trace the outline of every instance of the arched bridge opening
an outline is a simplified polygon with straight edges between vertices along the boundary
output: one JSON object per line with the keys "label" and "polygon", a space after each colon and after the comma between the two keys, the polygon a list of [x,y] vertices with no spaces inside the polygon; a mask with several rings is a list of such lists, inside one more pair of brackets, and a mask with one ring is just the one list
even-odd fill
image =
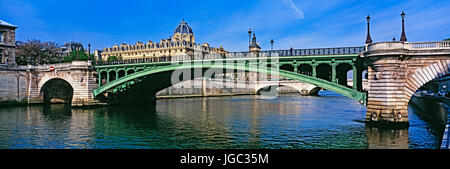
{"label": "arched bridge opening", "polygon": [[43,96],[44,105],[45,104],[61,103],[70,104],[73,98],[74,90],[70,83],[63,79],[57,78],[53,78],[55,79],[51,79],[44,83],[44,84],[40,90],[40,95]]}

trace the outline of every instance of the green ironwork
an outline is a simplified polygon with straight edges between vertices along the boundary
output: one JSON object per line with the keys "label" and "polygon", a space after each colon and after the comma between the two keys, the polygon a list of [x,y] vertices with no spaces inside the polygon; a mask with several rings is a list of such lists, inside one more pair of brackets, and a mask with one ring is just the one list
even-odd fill
{"label": "green ironwork", "polygon": [[[144,78],[163,72],[171,72],[182,69],[215,69],[230,70],[246,72],[246,71],[253,72],[262,73],[270,75],[274,71],[278,72],[278,76],[295,80],[315,85],[322,88],[336,92],[365,104],[367,99],[367,94],[362,89],[362,84],[361,75],[357,75],[362,71],[362,62],[357,54],[349,55],[329,55],[307,56],[259,57],[261,58],[234,58],[220,59],[198,60],[192,60],[165,62],[140,63],[109,65],[96,66],[96,71],[99,72],[99,87],[93,91],[94,97],[102,93],[107,92],[114,93],[124,91],[136,84]],[[350,64],[354,71],[353,78],[353,86],[349,87],[338,84],[337,76],[339,76],[336,69],[337,65],[343,63]],[[331,81],[321,79],[317,77],[320,70],[316,70],[319,64],[328,63],[331,67]],[[297,73],[297,65],[306,64],[311,65],[312,69],[311,76]],[[290,65],[295,68],[292,71],[280,69],[281,65]],[[101,81],[104,77],[100,74],[106,72],[106,84],[102,84]],[[110,71],[115,71],[115,79],[111,81],[110,76]],[[125,76],[119,77],[118,71],[125,70]],[[277,67],[266,68],[267,65],[274,65]],[[128,74],[131,69],[134,73]]]}

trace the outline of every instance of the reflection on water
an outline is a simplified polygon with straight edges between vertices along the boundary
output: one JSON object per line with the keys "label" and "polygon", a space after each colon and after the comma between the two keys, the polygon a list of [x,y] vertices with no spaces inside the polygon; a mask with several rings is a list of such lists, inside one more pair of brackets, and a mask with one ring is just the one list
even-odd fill
{"label": "reflection on water", "polygon": [[262,99],[257,96],[245,96],[169,99],[158,99],[156,106],[115,106],[86,109],[73,109],[65,105],[39,105],[24,107],[9,107],[0,109],[0,148],[150,148],[321,148],[355,148],[359,149],[374,148],[438,148],[440,139],[438,130],[413,113],[414,109],[409,109],[411,126],[407,129],[401,130],[366,127],[363,122],[365,115],[365,107],[355,101],[331,92],[320,92],[321,97],[304,97],[297,95],[283,95],[276,99]]}
{"label": "reflection on water", "polygon": [[408,147],[408,129],[401,130],[395,129],[382,128],[372,127],[366,127],[366,132],[368,141],[369,149],[407,149]]}

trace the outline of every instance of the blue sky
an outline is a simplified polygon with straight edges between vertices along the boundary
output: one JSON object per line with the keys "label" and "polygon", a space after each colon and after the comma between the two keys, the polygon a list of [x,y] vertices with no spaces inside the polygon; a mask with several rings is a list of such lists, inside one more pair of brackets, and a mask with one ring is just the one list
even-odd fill
{"label": "blue sky", "polygon": [[371,14],[371,34],[374,41],[390,41],[395,36],[398,40],[401,33],[401,11],[406,11],[406,32],[409,41],[439,41],[450,37],[450,20],[448,16],[450,9],[450,0],[389,0],[385,1],[375,0],[309,0],[201,0],[141,1],[103,0],[0,0],[0,19],[20,27],[16,31],[16,40],[38,39],[45,41],[52,41],[62,44],[67,41],[81,41],[86,47],[89,42],[94,50],[122,43],[134,44],[138,41],[145,42],[152,40],[156,42],[163,38],[168,38],[173,32],[178,23],[184,18],[193,29],[197,43],[207,42],[216,47],[222,46],[226,49],[232,51],[242,51],[247,50],[248,38],[247,32],[250,27],[256,31],[257,39],[263,49],[270,50],[270,38],[275,40],[274,49],[299,48],[309,48],[355,46],[359,46],[364,44],[366,33],[366,15]]}

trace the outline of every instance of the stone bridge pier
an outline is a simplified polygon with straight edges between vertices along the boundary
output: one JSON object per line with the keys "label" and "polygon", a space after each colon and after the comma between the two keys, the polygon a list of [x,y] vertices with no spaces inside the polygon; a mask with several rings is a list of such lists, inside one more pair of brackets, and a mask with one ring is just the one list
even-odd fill
{"label": "stone bridge pier", "polygon": [[[92,92],[98,85],[95,80],[94,75],[94,69],[90,62],[86,61],[72,61],[74,62],[34,66],[28,66],[26,70],[29,76],[28,103],[43,103],[46,99],[46,95],[50,92],[70,92],[68,95],[71,102],[72,106],[85,106],[99,103],[94,98]],[[52,90],[45,90],[49,88]]]}
{"label": "stone bridge pier", "polygon": [[382,122],[376,124],[389,123],[395,123],[408,125],[408,113],[407,109],[408,103],[415,91],[428,82],[436,78],[448,75],[450,66],[450,42],[429,42],[419,43],[397,42],[386,42],[374,43],[367,46],[367,50],[364,54],[364,60],[365,64],[368,68],[368,84],[369,82],[366,122],[370,123],[375,122]]}

